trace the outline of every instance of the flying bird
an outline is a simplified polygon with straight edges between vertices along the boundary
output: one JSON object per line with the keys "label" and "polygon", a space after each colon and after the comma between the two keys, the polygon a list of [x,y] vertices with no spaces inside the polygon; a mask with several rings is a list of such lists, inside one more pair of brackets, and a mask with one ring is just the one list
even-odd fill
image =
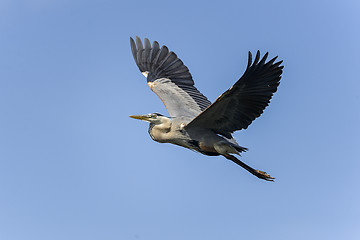
{"label": "flying bird", "polygon": [[249,166],[234,156],[246,151],[247,148],[240,146],[232,136],[233,131],[246,129],[256,118],[260,116],[268,105],[280,82],[283,66],[281,66],[282,61],[276,62],[277,56],[266,62],[268,52],[260,60],[260,54],[258,50],[253,62],[252,55],[249,51],[247,68],[244,73],[236,83],[221,95],[212,103],[201,93],[195,88],[193,79],[188,69],[175,53],[171,51],[165,46],[160,46],[156,40],[151,44],[146,37],[143,44],[140,38],[136,37],[136,42],[130,37],[131,50],[135,61],[140,71],[147,79],[147,83],[150,88],[163,102],[171,118],[158,113],[154,113],[143,115],[133,115],[129,117],[146,121],[150,123],[148,132],[153,140],[162,143],[172,143],[201,153],[210,156],[216,156],[221,155],[239,165],[258,178],[270,181],[275,179],[263,171],[257,170]]}

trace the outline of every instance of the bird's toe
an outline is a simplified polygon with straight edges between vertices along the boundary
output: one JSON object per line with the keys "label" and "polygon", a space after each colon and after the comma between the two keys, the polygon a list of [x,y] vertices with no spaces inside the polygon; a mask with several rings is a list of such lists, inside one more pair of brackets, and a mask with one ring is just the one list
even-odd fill
{"label": "bird's toe", "polygon": [[270,176],[270,175],[265,172],[259,170],[255,170],[256,172],[256,176],[261,179],[263,179],[267,181],[274,181],[275,178]]}

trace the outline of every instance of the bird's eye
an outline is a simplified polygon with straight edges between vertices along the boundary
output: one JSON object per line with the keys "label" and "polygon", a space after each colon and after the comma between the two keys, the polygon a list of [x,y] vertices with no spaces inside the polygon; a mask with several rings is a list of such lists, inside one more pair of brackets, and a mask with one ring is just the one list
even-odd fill
{"label": "bird's eye", "polygon": [[153,118],[157,118],[157,115],[156,114],[152,114],[151,117]]}

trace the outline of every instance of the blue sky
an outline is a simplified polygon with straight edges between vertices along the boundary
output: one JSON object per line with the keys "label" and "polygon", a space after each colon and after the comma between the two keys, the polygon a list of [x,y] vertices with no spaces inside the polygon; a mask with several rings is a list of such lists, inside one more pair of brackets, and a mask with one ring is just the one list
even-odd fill
{"label": "blue sky", "polygon": [[[2,0],[0,7],[0,240],[41,239],[141,239],[152,240],[173,239],[343,239],[354,240],[360,238],[360,205],[359,180],[360,156],[359,65],[360,43],[358,1],[177,1],[74,1],[40,0],[16,1]],[[208,157],[173,145],[156,143],[148,136],[146,123],[130,119],[128,115],[155,112],[167,113],[160,100],[150,90],[135,64],[130,51],[129,37],[138,35],[166,45],[178,55],[190,69],[198,89],[212,101],[235,82],[243,74],[247,61],[247,52],[259,50],[284,60],[284,72],[280,87],[263,115],[246,130],[234,134],[240,144],[251,150],[243,155],[243,161],[276,177],[276,183],[261,181],[222,157]]]}

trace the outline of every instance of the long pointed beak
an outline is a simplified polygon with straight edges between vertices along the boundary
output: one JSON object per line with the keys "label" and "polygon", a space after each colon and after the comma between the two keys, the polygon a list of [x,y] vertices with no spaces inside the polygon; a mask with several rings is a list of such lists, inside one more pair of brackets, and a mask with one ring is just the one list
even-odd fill
{"label": "long pointed beak", "polygon": [[140,120],[144,120],[144,121],[148,120],[148,116],[146,115],[132,115],[128,117]]}

